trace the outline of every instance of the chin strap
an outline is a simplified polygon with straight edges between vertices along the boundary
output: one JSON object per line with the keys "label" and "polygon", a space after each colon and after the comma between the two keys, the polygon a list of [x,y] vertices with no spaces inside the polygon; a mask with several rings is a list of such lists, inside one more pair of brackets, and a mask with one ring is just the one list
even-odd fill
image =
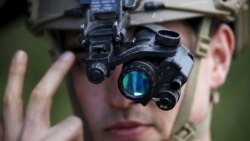
{"label": "chin strap", "polygon": [[[189,121],[189,119],[196,89],[201,60],[206,57],[209,51],[210,36],[210,32],[212,21],[212,19],[208,17],[204,17],[202,22],[199,34],[195,52],[195,59],[194,66],[189,79],[188,82],[186,90],[181,104],[180,109],[173,127],[171,135],[169,141],[191,141],[201,137],[209,130],[211,118],[211,113],[201,123],[197,124],[194,123]],[[213,101],[215,98],[216,100],[215,95],[211,95]],[[213,102],[211,102],[211,106],[210,107],[212,112]]]}

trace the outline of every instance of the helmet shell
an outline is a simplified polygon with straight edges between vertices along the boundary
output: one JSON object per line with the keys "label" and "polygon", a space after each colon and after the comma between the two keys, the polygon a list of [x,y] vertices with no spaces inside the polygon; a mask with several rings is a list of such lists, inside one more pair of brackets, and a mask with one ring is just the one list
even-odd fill
{"label": "helmet shell", "polygon": [[[248,13],[248,7],[247,0],[137,0],[137,5],[135,10],[129,12],[131,20],[130,25],[132,26],[144,24],[154,23],[158,23],[170,21],[187,19],[206,16],[215,17],[224,20],[224,21],[233,23],[234,28],[233,29],[235,33],[236,37],[236,54],[245,47],[248,46],[249,34]],[[28,18],[28,26],[32,31],[43,30],[51,29],[56,30],[58,29],[63,30],[80,29],[80,27],[85,21],[84,17],[67,17],[63,16],[59,18],[54,18],[53,20],[53,15],[56,15],[70,9],[80,7],[79,0],[29,0],[30,6],[30,15]],[[145,10],[144,5],[149,2],[160,3],[164,4],[165,8],[161,8],[149,11]],[[50,19],[48,18],[52,19],[45,22],[40,22],[46,19]]]}

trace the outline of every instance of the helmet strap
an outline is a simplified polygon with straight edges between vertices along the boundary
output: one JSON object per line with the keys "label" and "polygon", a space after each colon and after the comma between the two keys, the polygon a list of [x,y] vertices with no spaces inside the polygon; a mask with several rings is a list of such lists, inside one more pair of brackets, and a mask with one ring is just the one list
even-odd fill
{"label": "helmet strap", "polygon": [[[209,50],[210,36],[210,32],[212,23],[212,19],[209,17],[204,17],[202,21],[201,26],[198,37],[196,48],[194,55],[195,55],[195,59],[194,66],[187,84],[187,86],[178,114],[173,127],[171,135],[169,140],[172,141],[188,141],[193,140],[202,136],[205,132],[209,130],[210,124],[211,114],[199,124],[196,124],[190,121],[189,120],[190,115],[193,103],[195,93],[197,84],[198,76],[200,70],[200,66],[201,60],[207,57]],[[212,110],[212,105],[214,104],[211,104],[211,112]]]}

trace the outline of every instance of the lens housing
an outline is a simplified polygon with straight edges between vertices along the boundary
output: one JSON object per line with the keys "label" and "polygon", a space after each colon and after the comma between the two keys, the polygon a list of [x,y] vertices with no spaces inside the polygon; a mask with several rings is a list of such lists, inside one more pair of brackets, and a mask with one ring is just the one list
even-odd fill
{"label": "lens housing", "polygon": [[123,95],[129,99],[143,104],[144,105],[146,105],[152,97],[152,89],[154,86],[156,78],[156,71],[151,63],[144,61],[136,61],[124,66],[126,66],[122,71],[118,80],[118,86]]}

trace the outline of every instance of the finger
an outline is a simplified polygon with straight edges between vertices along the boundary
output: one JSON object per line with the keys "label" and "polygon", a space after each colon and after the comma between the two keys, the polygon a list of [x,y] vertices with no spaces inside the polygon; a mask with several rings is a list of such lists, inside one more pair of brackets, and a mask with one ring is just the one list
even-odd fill
{"label": "finger", "polygon": [[20,133],[22,127],[23,119],[23,103],[22,99],[23,83],[25,75],[27,63],[27,56],[25,52],[23,51],[17,51],[12,60],[12,61],[9,72],[6,89],[5,88],[4,101],[3,109],[4,115],[4,119],[5,139],[9,141],[13,141],[17,139]]}
{"label": "finger", "polygon": [[31,95],[28,105],[27,109],[26,114],[25,124],[30,124],[26,126],[34,127],[34,129],[38,129],[35,127],[50,127],[50,110],[51,106],[52,98],[55,92],[59,86],[63,78],[68,71],[71,67],[74,61],[74,57],[73,53],[69,52],[66,52],[53,64],[42,79],[34,89]]}
{"label": "finger", "polygon": [[81,119],[77,117],[73,116],[72,116],[68,118],[64,120],[64,121],[57,125],[50,129],[48,136],[45,137],[43,141],[83,141],[83,125]]}

